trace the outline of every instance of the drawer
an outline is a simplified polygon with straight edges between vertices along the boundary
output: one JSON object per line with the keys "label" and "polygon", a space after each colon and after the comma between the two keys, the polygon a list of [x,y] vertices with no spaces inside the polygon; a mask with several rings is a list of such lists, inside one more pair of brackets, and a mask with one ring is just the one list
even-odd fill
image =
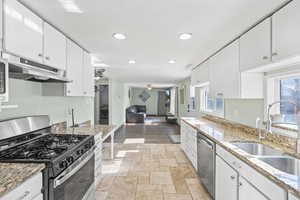
{"label": "drawer", "polygon": [[38,173],[26,181],[10,192],[1,198],[1,200],[21,200],[19,199],[26,200],[31,200],[40,195],[42,187],[42,173]]}
{"label": "drawer", "polygon": [[238,171],[239,175],[244,177],[246,179],[259,190],[269,198],[273,200],[281,200],[286,199],[287,193],[285,190],[273,182],[253,168],[230,153],[218,145],[216,150],[217,154],[227,162],[232,167]]}

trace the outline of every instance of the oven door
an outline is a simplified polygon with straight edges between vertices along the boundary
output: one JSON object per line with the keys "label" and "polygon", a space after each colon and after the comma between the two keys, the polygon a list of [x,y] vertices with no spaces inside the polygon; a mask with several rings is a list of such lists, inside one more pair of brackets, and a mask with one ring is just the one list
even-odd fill
{"label": "oven door", "polygon": [[0,101],[3,102],[7,102],[8,100],[8,89],[9,79],[8,81],[9,74],[9,70],[7,61],[5,61],[0,59]]}
{"label": "oven door", "polygon": [[94,172],[95,164],[94,153],[90,153],[90,154],[78,163],[71,164],[72,169],[68,168],[61,174],[53,180],[50,180],[50,192],[49,194],[50,200],[81,200],[85,198],[88,194],[87,194],[94,185]]}

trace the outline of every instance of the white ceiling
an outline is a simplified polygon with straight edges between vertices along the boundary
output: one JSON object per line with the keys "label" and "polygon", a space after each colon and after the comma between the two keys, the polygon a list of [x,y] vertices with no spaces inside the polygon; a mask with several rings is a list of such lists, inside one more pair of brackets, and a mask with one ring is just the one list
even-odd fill
{"label": "white ceiling", "polygon": [[[122,81],[137,84],[142,83],[171,84],[183,79],[190,75],[190,70],[186,69],[187,65],[191,64],[195,66],[215,51],[267,14],[282,4],[285,0],[201,0],[110,0],[106,1],[96,0],[73,0],[84,13],[78,14],[66,12],[58,0],[20,0],[26,4],[70,36],[92,53],[97,55],[102,61],[110,66],[107,74]],[[128,40],[116,40],[112,38],[112,34],[118,32],[127,33]],[[193,39],[185,41],[179,40],[178,35],[185,32],[193,34]],[[128,59],[135,59],[137,63],[133,65],[128,64]],[[176,60],[176,64],[167,64],[170,59]]]}

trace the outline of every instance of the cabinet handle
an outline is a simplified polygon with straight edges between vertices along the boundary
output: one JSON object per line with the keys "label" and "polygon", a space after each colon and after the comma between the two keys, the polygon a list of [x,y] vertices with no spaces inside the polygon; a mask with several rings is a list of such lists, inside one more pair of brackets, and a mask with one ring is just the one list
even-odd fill
{"label": "cabinet handle", "polygon": [[67,93],[70,93],[70,90],[68,90]]}
{"label": "cabinet handle", "polygon": [[278,54],[279,53],[276,52],[272,53],[272,56],[277,56]]}
{"label": "cabinet handle", "polygon": [[39,57],[43,57],[43,54],[39,53],[38,55]]}
{"label": "cabinet handle", "polygon": [[239,186],[242,186],[243,185],[240,181],[239,184]]}
{"label": "cabinet handle", "polygon": [[25,191],[23,195],[16,199],[18,200],[22,200],[26,198],[30,193],[30,191]]}
{"label": "cabinet handle", "polygon": [[235,176],[234,177],[233,175],[229,177],[233,180],[235,179]]}
{"label": "cabinet handle", "polygon": [[267,56],[263,56],[263,60],[267,60],[269,57]]}
{"label": "cabinet handle", "polygon": [[84,92],[84,94],[87,94],[87,92]]}
{"label": "cabinet handle", "polygon": [[45,57],[46,60],[50,60],[50,57],[48,56]]}

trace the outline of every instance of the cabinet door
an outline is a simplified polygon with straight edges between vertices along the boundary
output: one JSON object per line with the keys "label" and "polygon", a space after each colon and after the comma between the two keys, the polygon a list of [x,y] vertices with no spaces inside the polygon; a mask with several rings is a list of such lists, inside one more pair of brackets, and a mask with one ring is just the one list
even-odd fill
{"label": "cabinet door", "polygon": [[300,55],[300,37],[299,39],[300,31],[300,11],[299,13],[300,7],[300,1],[298,0],[293,1],[272,16],[273,37],[272,42],[273,40],[273,58],[272,56],[273,61],[276,61],[295,56],[296,55]]}
{"label": "cabinet door", "polygon": [[67,50],[67,78],[73,81],[71,83],[67,83],[67,96],[83,96],[83,78],[82,74],[83,62],[83,50],[77,45],[73,42],[69,40],[68,39]]}
{"label": "cabinet door", "polygon": [[94,96],[94,69],[91,64],[91,57],[89,53],[85,52],[84,53],[84,58],[83,56],[84,61],[83,68],[83,91],[85,96]]}
{"label": "cabinet door", "polygon": [[5,3],[5,50],[16,55],[21,56],[34,61],[42,63],[43,61],[43,21],[37,16],[21,4],[15,0],[6,0]]}
{"label": "cabinet door", "polygon": [[267,64],[271,62],[271,22],[270,18],[269,18],[264,21],[245,34],[240,38],[240,67],[241,71],[245,71],[248,70]]}
{"label": "cabinet door", "polygon": [[210,59],[209,64],[210,89],[210,93],[213,97],[234,98],[240,98],[240,83],[239,60],[239,49],[238,40],[224,49],[215,56]]}
{"label": "cabinet door", "polygon": [[247,200],[251,199],[260,200],[269,200],[264,195],[255,188],[246,180],[242,177],[239,177],[239,200]]}
{"label": "cabinet door", "polygon": [[237,181],[238,175],[238,173],[225,162],[218,156],[216,156],[216,184],[215,199],[218,200],[222,200],[226,199],[231,200],[237,200],[238,192],[238,184],[237,186],[238,180]]}
{"label": "cabinet door", "polygon": [[47,65],[64,70],[66,69],[66,44],[67,42],[65,36],[50,25],[46,23],[44,23],[44,63]]}

